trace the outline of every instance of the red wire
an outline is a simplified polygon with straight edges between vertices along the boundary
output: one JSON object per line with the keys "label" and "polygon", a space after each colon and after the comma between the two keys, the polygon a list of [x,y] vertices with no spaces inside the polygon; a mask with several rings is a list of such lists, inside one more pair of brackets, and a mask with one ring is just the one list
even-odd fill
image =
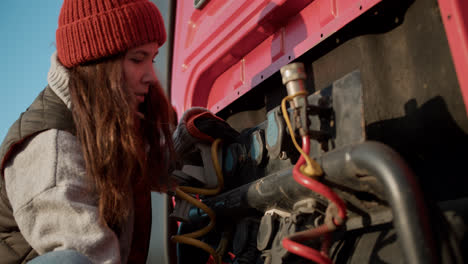
{"label": "red wire", "polygon": [[326,256],[322,255],[319,251],[316,250],[296,242],[291,240],[288,238],[284,238],[282,242],[284,248],[288,250],[290,252],[305,258],[321,264],[333,264],[331,260]]}
{"label": "red wire", "polygon": [[[283,239],[282,243],[284,248],[290,252],[321,264],[328,264],[332,263],[328,256],[328,248],[330,243],[331,237],[329,234],[330,231],[327,225],[323,225],[313,229],[299,232]],[[338,209],[338,215],[343,221],[346,217],[346,206],[340,197],[328,187],[321,183],[309,177],[307,177],[300,172],[300,167],[306,162],[302,154],[293,169],[293,177],[298,183],[324,196],[336,205]],[[319,236],[324,236],[324,240],[322,245],[321,252],[296,242],[297,241],[303,241],[321,237]],[[305,153],[309,154],[310,148],[310,141],[308,136],[304,136],[302,139],[302,148]],[[338,225],[342,223],[334,219],[334,220],[335,224]]]}
{"label": "red wire", "polygon": [[[338,209],[338,214],[340,218],[344,220],[346,217],[346,207],[342,199],[338,195],[325,185],[311,178],[304,175],[300,172],[300,168],[305,162],[304,158],[301,154],[301,156],[296,164],[293,169],[293,176],[296,181],[300,184],[322,195],[334,203],[335,203]],[[304,136],[302,139],[302,148],[305,153],[309,154],[310,146],[310,141],[308,136]],[[335,224],[339,224],[335,222]]]}
{"label": "red wire", "polygon": [[317,238],[326,234],[330,231],[327,225],[325,224],[324,224],[316,228],[303,231],[295,233],[292,235],[288,237],[288,238],[297,242],[300,242],[312,239]]}

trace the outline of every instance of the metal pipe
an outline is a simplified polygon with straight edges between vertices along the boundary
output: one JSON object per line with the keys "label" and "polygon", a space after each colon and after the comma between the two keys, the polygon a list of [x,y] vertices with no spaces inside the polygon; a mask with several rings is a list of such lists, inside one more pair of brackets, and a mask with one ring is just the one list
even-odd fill
{"label": "metal pipe", "polygon": [[426,207],[424,203],[422,193],[412,172],[401,157],[397,153],[387,146],[381,143],[375,142],[366,142],[361,144],[350,146],[328,153],[319,159],[324,171],[328,174],[332,174],[343,173],[349,175],[372,175],[378,178],[384,188],[385,196],[392,209],[394,217],[394,225],[404,253],[407,263],[437,263],[437,253],[431,232]]}

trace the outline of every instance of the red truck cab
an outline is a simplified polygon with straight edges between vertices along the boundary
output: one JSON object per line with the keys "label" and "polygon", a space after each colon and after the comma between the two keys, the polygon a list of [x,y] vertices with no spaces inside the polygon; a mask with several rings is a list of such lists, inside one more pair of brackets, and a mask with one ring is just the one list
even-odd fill
{"label": "red truck cab", "polygon": [[[215,249],[223,245],[222,260],[227,263],[303,263],[308,259],[323,263],[402,263],[463,263],[467,249],[465,230],[468,204],[464,163],[468,157],[468,1],[460,0],[241,0],[234,1],[197,0],[170,2],[167,9],[169,40],[165,65],[172,69],[164,75],[164,82],[179,118],[187,109],[197,106],[206,108],[225,120],[241,134],[239,141],[222,147],[222,169],[226,184],[222,192],[214,196],[199,196],[200,200],[215,212],[217,220],[215,229],[196,239]],[[305,111],[311,155],[324,169],[324,177],[318,180],[343,199],[346,205],[347,221],[332,234],[326,260],[311,259],[308,249],[320,251],[321,239],[303,241],[305,247],[294,252],[281,241],[302,231],[315,229],[326,220],[331,201],[297,183],[293,179],[294,167],[301,159],[293,145],[280,107],[282,99],[288,95],[280,69],[295,62],[303,65],[301,84],[307,93]],[[215,260],[197,244],[180,243],[172,260],[181,263],[204,263]],[[209,222],[208,216],[194,206],[182,216],[186,221],[179,226],[178,235],[183,235],[202,228]],[[155,1],[161,5],[167,5],[166,1]],[[289,110],[292,118],[294,110],[292,105]]]}

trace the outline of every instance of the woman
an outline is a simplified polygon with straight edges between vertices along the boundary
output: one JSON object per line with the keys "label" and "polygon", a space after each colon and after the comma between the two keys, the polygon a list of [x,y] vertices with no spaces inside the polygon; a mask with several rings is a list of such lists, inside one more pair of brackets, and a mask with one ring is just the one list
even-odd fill
{"label": "woman", "polygon": [[162,17],[155,5],[147,0],[65,0],[61,9],[56,37],[57,51],[52,57],[47,87],[10,129],[0,151],[1,168],[0,217],[0,262],[15,263],[65,263],[114,263],[143,263],[146,259],[149,241],[151,218],[150,189],[165,190],[168,180],[167,169],[173,149],[171,138],[172,110],[158,83],[153,67],[153,60],[166,38]]}

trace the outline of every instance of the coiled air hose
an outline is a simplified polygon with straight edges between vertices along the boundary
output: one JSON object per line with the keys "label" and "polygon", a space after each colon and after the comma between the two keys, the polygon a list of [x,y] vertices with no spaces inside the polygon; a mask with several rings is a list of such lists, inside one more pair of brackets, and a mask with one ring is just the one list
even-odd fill
{"label": "coiled air hose", "polygon": [[209,216],[210,220],[208,225],[201,229],[188,234],[176,235],[170,239],[174,242],[195,246],[209,253],[213,258],[216,264],[220,264],[222,255],[225,248],[224,243],[220,243],[220,247],[216,250],[206,243],[196,239],[206,234],[213,229],[216,223],[216,216],[213,210],[200,201],[188,194],[214,195],[218,194],[223,189],[224,183],[221,166],[220,166],[218,158],[218,149],[222,139],[217,139],[212,143],[211,150],[211,154],[213,165],[215,169],[218,182],[217,187],[213,189],[198,188],[186,186],[180,186],[176,188],[175,193],[178,198],[185,200],[203,211]]}

